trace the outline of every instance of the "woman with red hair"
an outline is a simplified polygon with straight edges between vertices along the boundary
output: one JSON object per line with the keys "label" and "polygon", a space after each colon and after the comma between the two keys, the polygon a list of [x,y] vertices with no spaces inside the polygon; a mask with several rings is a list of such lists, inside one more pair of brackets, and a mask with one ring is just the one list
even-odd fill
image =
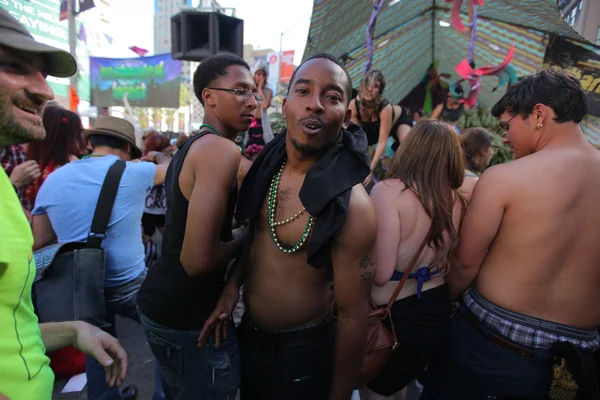
{"label": "woman with red hair", "polygon": [[29,160],[35,160],[38,164],[41,171],[41,176],[36,179],[26,190],[26,197],[34,204],[38,191],[48,175],[58,168],[72,161],[77,160],[88,152],[82,135],[83,129],[82,123],[80,117],[74,112],[55,106],[50,106],[45,109],[43,116],[43,124],[46,131],[46,136],[44,140],[37,142],[29,142],[27,150],[27,156]]}

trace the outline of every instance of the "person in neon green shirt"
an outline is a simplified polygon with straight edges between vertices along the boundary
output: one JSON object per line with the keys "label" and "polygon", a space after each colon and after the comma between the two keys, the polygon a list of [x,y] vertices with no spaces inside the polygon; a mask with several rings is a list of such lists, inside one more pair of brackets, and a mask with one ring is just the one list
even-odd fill
{"label": "person in neon green shirt", "polygon": [[[126,376],[127,366],[127,354],[116,339],[99,329],[81,321],[39,324],[33,308],[31,290],[36,271],[32,253],[33,235],[14,188],[4,170],[0,168],[0,400],[51,400],[54,378],[46,353],[71,345],[96,358],[105,368],[110,385],[121,385]],[[26,29],[4,10],[0,8],[0,146],[22,143],[45,138],[45,133],[41,116],[46,102],[55,98],[45,79],[47,75],[66,77],[73,75],[77,68],[75,59],[67,52],[36,42]]]}

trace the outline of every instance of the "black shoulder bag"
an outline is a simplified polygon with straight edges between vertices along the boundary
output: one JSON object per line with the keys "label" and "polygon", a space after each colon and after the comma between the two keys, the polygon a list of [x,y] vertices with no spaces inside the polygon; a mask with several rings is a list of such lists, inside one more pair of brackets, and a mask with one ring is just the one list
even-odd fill
{"label": "black shoulder bag", "polygon": [[37,311],[40,322],[56,322],[80,320],[99,327],[106,326],[106,315],[104,291],[106,252],[101,245],[105,237],[117,192],[126,164],[119,159],[110,167],[100,192],[87,242],[59,243],[42,248],[34,253],[36,265],[36,277],[34,283]]}

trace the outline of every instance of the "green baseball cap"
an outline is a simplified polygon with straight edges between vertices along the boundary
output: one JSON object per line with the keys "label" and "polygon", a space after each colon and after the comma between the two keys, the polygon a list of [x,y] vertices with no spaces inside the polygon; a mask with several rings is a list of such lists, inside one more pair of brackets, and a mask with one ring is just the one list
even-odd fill
{"label": "green baseball cap", "polygon": [[42,55],[46,62],[46,71],[49,75],[57,77],[69,77],[73,75],[77,72],[77,64],[75,58],[68,52],[36,41],[26,28],[5,10],[0,7],[0,45],[13,49],[29,53]]}

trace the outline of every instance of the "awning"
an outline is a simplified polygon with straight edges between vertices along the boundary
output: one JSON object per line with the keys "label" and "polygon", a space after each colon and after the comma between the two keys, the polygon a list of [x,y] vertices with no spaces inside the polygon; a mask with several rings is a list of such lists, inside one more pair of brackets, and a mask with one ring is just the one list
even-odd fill
{"label": "awning", "polygon": [[[459,79],[454,67],[467,56],[469,41],[469,32],[462,33],[451,27],[440,26],[440,22],[450,22],[450,4],[442,0],[386,0],[377,20],[374,41],[373,69],[381,69],[387,79],[386,98],[395,103],[399,101],[421,82],[434,59],[439,59],[439,72],[452,74],[451,82]],[[486,0],[485,5],[479,8],[475,61],[478,67],[500,64],[513,44],[517,47],[511,63],[519,76],[529,75],[541,69],[546,48],[551,34],[557,34],[577,42],[588,43],[562,17],[556,0]],[[346,66],[356,88],[362,76],[367,59],[366,31],[373,8],[371,0],[315,0],[304,59],[321,52],[330,53],[346,61]],[[481,106],[492,107],[504,92],[504,88],[491,92],[499,84],[496,77],[484,77],[478,100]],[[587,119],[582,125],[589,139],[595,143],[600,143],[600,118],[593,117]],[[464,25],[468,24],[465,1],[462,8]]]}

